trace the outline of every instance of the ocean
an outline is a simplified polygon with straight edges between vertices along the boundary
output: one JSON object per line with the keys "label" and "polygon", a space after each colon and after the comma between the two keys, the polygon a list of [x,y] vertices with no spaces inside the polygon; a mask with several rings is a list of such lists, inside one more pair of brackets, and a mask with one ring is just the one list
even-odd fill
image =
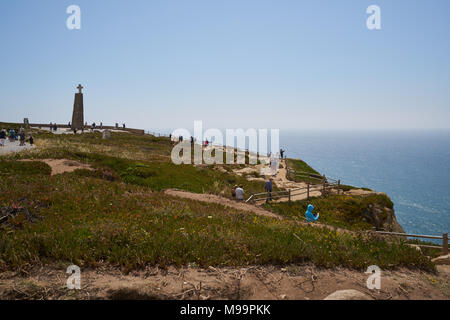
{"label": "ocean", "polygon": [[393,201],[397,219],[407,233],[439,235],[450,231],[450,130],[428,131],[308,131],[280,130],[280,146],[285,149],[287,157],[302,159],[321,173],[333,178],[339,179],[344,184],[370,188],[379,192],[385,192]]}

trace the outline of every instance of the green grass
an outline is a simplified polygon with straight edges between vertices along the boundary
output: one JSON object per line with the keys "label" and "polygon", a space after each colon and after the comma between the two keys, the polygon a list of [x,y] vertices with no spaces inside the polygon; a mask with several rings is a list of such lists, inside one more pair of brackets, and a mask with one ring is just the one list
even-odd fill
{"label": "green grass", "polygon": [[[162,138],[146,135],[142,136],[125,133],[113,133],[110,140],[103,140],[100,133],[87,133],[83,135],[56,135],[49,133],[40,133],[36,139],[37,143],[41,140],[45,140],[45,148],[22,152],[9,155],[5,158],[12,160],[25,158],[40,159],[52,158],[57,159],[70,159],[93,165],[98,170],[97,175],[101,175],[104,168],[112,172],[113,176],[127,183],[149,187],[152,190],[162,190],[170,188],[175,188],[200,193],[207,193],[220,194],[227,197],[231,197],[231,188],[235,185],[243,185],[246,195],[264,191],[264,182],[258,181],[249,181],[244,177],[234,174],[230,171],[224,172],[217,170],[215,166],[174,165],[169,158],[171,149],[173,145],[168,138]],[[79,174],[88,175],[87,171]],[[236,167],[241,165],[230,166]]]}
{"label": "green grass", "polygon": [[38,174],[51,175],[51,168],[46,164],[42,162],[38,161],[12,161],[4,160],[0,158],[0,177],[3,175],[9,175],[22,174],[31,175]]}
{"label": "green grass", "polygon": [[314,184],[321,183],[321,178],[315,177],[314,176],[310,177],[307,175],[316,175],[321,176],[321,174],[317,171],[311,167],[304,161],[299,159],[287,159],[286,161],[289,168],[296,171],[297,175],[295,176],[293,170],[287,178],[290,180],[297,181],[308,182]]}
{"label": "green grass", "polygon": [[[233,173],[232,169],[241,165],[224,165],[225,173],[216,166],[173,165],[169,159],[173,144],[166,138],[124,133],[113,133],[110,140],[102,140],[100,133],[87,133],[83,135],[55,135],[48,133],[36,133],[35,137],[37,148],[5,156],[0,163],[0,207],[25,207],[43,219],[30,223],[22,213],[0,226],[0,270],[26,268],[41,264],[61,262],[94,267],[105,263],[131,269],[154,265],[160,266],[194,264],[201,266],[239,266],[253,264],[285,264],[306,262],[325,267],[341,266],[361,270],[374,263],[384,269],[400,267],[434,271],[434,265],[423,255],[400,240],[389,242],[365,235],[341,234],[330,230],[298,225],[297,220],[302,220],[307,203],[271,204],[268,208],[285,216],[283,221],[259,217],[222,206],[171,197],[159,191],[168,188],[177,188],[199,193],[212,193],[230,197],[231,186],[242,183],[247,194],[263,191],[263,182],[249,181]],[[372,202],[389,207],[393,205],[387,197],[333,197],[309,200],[321,211],[321,222],[355,230],[365,230],[370,227],[361,218],[361,211]],[[45,158],[71,159],[90,164],[94,171],[84,169],[50,177],[50,168],[40,161],[19,162],[18,159],[41,159]],[[300,160],[290,160],[300,171],[317,172]],[[294,232],[301,240],[295,239]]]}
{"label": "green grass", "polygon": [[270,210],[284,216],[297,220],[304,221],[305,219],[304,215],[306,211],[308,204],[312,204],[315,207],[314,212],[320,212],[320,223],[326,224],[351,230],[372,230],[372,225],[364,218],[363,214],[367,211],[369,206],[376,204],[383,209],[384,207],[393,208],[393,202],[385,195],[379,195],[375,194],[366,196],[337,196],[335,195],[323,198],[313,198],[306,200],[289,203],[272,203],[264,205]]}
{"label": "green grass", "polygon": [[[311,262],[318,266],[329,267],[342,266],[361,270],[372,264],[376,264],[382,268],[406,267],[434,271],[434,265],[416,250],[400,242],[392,243],[310,227],[299,226],[292,220],[281,221],[274,219],[259,217],[215,204],[209,204],[175,198],[156,192],[152,193],[145,187],[78,176],[74,172],[55,176],[18,174],[14,177],[6,176],[4,183],[0,184],[0,206],[17,205],[24,199],[32,199],[49,205],[41,208],[38,214],[44,218],[34,223],[27,222],[21,215],[11,219],[10,224],[0,227],[0,266],[2,270],[28,267],[38,264],[64,262],[93,267],[104,263],[129,269],[143,268],[148,265],[157,265],[161,266],[194,264],[203,267],[212,266],[239,266],[253,264],[282,264]],[[15,186],[14,191],[7,187],[11,184]],[[294,233],[300,237],[301,241],[293,237]]]}

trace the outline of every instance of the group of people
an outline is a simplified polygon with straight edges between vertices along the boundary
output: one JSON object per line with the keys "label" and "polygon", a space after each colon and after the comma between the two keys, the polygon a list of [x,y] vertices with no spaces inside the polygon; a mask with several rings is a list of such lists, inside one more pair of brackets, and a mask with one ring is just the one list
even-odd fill
{"label": "group of people", "polygon": [[[26,136],[26,134],[24,128],[21,128],[18,133],[13,129],[4,129],[0,130],[0,146],[4,148],[6,140],[7,139],[11,142],[19,141],[19,145],[21,146],[25,146]],[[30,134],[28,139],[31,146],[34,144],[34,139],[32,135]]]}
{"label": "group of people", "polygon": [[50,122],[50,131],[52,131],[56,132],[58,128],[56,123],[54,123],[54,124]]}

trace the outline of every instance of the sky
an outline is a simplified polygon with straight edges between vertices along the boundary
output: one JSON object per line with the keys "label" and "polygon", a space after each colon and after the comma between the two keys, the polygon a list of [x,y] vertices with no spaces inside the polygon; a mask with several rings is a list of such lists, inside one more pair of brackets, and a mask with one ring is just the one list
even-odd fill
{"label": "sky", "polygon": [[[160,129],[192,128],[194,120],[201,120],[205,128],[349,129],[421,129],[450,128],[450,3],[446,0],[369,0],[307,0],[226,0],[132,0],[69,0],[6,0],[0,2],[0,121],[21,122],[26,116],[33,123],[66,123],[71,120],[74,94],[79,83],[84,86],[85,121],[105,124],[126,123],[128,127],[143,128],[156,131]],[[369,30],[366,26],[368,5],[378,5],[381,10],[381,30]],[[68,30],[66,8],[77,4],[81,10],[81,30]]]}

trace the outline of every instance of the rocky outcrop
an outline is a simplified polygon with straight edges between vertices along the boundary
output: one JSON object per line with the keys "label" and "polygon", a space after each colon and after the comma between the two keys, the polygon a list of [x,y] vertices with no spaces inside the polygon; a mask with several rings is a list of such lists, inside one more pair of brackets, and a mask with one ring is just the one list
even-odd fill
{"label": "rocky outcrop", "polygon": [[397,220],[396,217],[392,202],[386,194],[382,193],[377,194],[372,196],[375,200],[369,202],[363,212],[363,216],[365,220],[373,225],[377,231],[384,231],[404,233],[404,230]]}
{"label": "rocky outcrop", "polygon": [[431,259],[433,260],[431,261],[437,265],[450,265],[450,254],[448,254],[447,255],[436,257],[438,258]]}
{"label": "rocky outcrop", "polygon": [[359,291],[352,289],[348,289],[350,290],[342,290],[336,291],[325,298],[324,300],[373,300],[371,297]]}

